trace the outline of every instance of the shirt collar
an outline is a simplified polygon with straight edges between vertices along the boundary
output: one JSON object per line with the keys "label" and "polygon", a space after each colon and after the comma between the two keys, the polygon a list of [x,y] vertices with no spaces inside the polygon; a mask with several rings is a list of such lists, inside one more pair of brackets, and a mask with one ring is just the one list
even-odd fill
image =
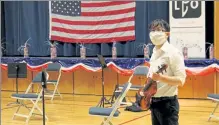
{"label": "shirt collar", "polygon": [[[170,45],[168,41],[167,40],[159,50],[162,50],[164,52],[168,52],[170,47]],[[155,47],[154,46],[153,52],[159,51],[158,50],[157,51]]]}

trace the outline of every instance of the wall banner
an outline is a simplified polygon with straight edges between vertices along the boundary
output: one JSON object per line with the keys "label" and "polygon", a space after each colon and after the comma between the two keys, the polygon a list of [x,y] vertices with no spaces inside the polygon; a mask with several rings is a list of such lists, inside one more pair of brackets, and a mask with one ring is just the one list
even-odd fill
{"label": "wall banner", "polygon": [[205,45],[206,44],[205,39],[205,1],[170,1],[169,4],[169,13],[170,33],[170,43],[175,46],[181,51],[183,52],[183,48],[185,47],[187,48],[188,58],[206,58],[205,52],[206,54]]}

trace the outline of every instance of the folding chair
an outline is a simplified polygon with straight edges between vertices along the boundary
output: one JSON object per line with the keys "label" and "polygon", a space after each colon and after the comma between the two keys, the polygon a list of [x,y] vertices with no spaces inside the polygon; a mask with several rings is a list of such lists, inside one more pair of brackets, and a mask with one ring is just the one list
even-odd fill
{"label": "folding chair", "polygon": [[[129,78],[128,82],[132,82],[131,81],[134,76],[143,76],[147,77],[149,70],[150,69],[146,66],[139,66],[135,68],[134,72]],[[137,91],[143,87],[144,86],[138,85],[132,85],[130,88],[131,91]],[[119,85],[119,89],[122,89],[124,86],[125,85]],[[124,104],[131,105],[131,103],[123,102],[121,103]]]}
{"label": "folding chair", "polygon": [[62,97],[59,91],[58,92],[58,87],[61,75],[61,65],[58,63],[50,63],[52,64],[48,64],[48,66],[46,70],[48,73],[51,72],[58,72],[59,74],[57,79],[55,80],[48,80],[47,82],[47,86],[52,85],[54,86],[54,90],[51,91],[49,90],[46,91],[45,97],[51,97],[51,102],[54,98],[54,96],[60,96],[61,100],[62,98]]}
{"label": "folding chair", "polygon": [[89,114],[91,115],[104,117],[104,119],[101,124],[102,125],[113,125],[111,121],[112,117],[118,117],[120,113],[118,110],[123,99],[129,90],[131,86],[131,83],[126,83],[123,88],[120,95],[118,97],[115,102],[111,108],[107,108],[95,107],[91,107],[89,110]]}
{"label": "folding chair", "polygon": [[[42,72],[41,72],[36,75],[36,76],[30,84],[27,89],[25,93],[23,94],[13,94],[12,93],[11,98],[18,99],[19,103],[19,105],[15,113],[14,114],[12,119],[16,118],[14,117],[16,116],[25,117],[26,119],[26,123],[28,123],[32,115],[43,115],[43,112],[42,111],[37,104],[37,103],[43,99],[41,99],[42,95],[43,90],[41,85],[41,89],[38,94],[34,93],[29,93],[31,90],[31,86],[32,88],[33,84],[40,83],[42,83],[41,79],[42,75]],[[29,111],[28,115],[23,115],[25,114],[18,113],[21,107],[24,107],[28,109]],[[24,103],[24,101],[29,101],[33,103],[33,107],[27,107]],[[39,114],[34,113],[35,108],[36,109],[41,113]],[[47,121],[48,119],[48,118],[45,114]],[[47,73],[47,80],[49,76],[48,75]]]}
{"label": "folding chair", "polygon": [[214,114],[217,109],[219,105],[219,94],[208,94],[207,98],[212,100],[216,102],[216,106],[213,111],[210,115],[208,120],[209,122],[211,118],[215,118],[219,120],[219,117],[216,117]]}

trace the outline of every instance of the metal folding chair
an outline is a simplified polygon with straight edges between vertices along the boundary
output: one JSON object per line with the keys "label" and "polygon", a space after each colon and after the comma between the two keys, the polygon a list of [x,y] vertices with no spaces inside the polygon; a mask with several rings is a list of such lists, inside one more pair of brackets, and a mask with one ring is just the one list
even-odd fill
{"label": "metal folding chair", "polygon": [[211,118],[215,118],[219,120],[219,117],[215,116],[214,114],[217,109],[219,105],[219,94],[208,94],[207,98],[212,100],[212,101],[216,102],[216,106],[210,115],[208,120],[209,122]]}
{"label": "metal folding chair", "polygon": [[[149,70],[150,69],[146,66],[139,66],[135,68],[134,72],[129,78],[128,82],[132,82],[131,81],[134,76],[143,76],[147,77]],[[142,88],[144,87],[140,85],[133,85],[130,87],[130,91],[137,91]],[[133,103],[123,102],[121,103],[123,104],[130,105]],[[125,86],[123,85],[119,85],[119,90],[123,88]],[[118,92],[120,91],[115,91]]]}
{"label": "metal folding chair", "polygon": [[104,117],[104,119],[101,124],[102,125],[113,125],[111,121],[111,119],[114,117],[118,117],[120,115],[120,111],[119,113],[118,108],[119,108],[122,101],[129,90],[131,86],[131,83],[126,83],[123,88],[120,95],[118,97],[115,102],[111,108],[93,107],[92,106],[89,110],[89,114],[91,115]]}
{"label": "metal folding chair", "polygon": [[47,90],[45,96],[46,97],[51,97],[51,101],[53,100],[55,96],[60,96],[61,100],[62,98],[62,97],[58,89],[58,86],[59,84],[62,71],[61,70],[61,65],[58,63],[50,63],[52,64],[48,64],[48,66],[46,70],[48,73],[53,72],[58,72],[58,78],[54,80],[55,79],[49,80],[47,82],[47,86],[52,85],[53,85],[54,89],[52,90]]}
{"label": "metal folding chair", "polygon": [[[43,115],[43,112],[42,111],[37,104],[38,104],[38,102],[42,100],[42,93],[43,91],[42,86],[40,85],[38,86],[41,86],[41,88],[39,92],[39,93],[35,94],[37,93],[29,93],[31,90],[31,88],[34,84],[39,83],[37,84],[42,83],[41,79],[42,75],[42,72],[41,72],[36,75],[36,76],[32,81],[28,87],[25,93],[23,94],[13,94],[12,93],[11,98],[18,99],[19,103],[19,105],[17,109],[14,114],[12,119],[16,118],[14,117],[16,116],[25,117],[26,119],[26,123],[28,123],[31,117],[31,116],[36,115]],[[23,107],[29,110],[29,111],[28,115],[22,114],[17,112],[21,111],[20,110],[22,106]],[[29,107],[23,103],[26,101],[28,101],[32,102],[33,106],[34,107]],[[39,114],[34,113],[35,108],[36,109],[41,113]],[[49,76],[47,73],[47,80]],[[48,118],[46,115],[46,119],[48,120]]]}

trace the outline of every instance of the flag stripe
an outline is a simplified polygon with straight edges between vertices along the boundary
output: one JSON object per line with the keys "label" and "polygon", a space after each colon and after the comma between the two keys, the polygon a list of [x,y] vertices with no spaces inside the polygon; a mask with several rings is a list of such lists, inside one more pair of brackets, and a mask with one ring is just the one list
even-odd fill
{"label": "flag stripe", "polygon": [[98,21],[73,21],[65,19],[53,18],[52,17],[52,22],[63,23],[63,24],[74,25],[99,25],[106,24],[104,25],[109,24],[114,24],[126,22],[130,21],[134,21],[135,19],[133,16],[131,17],[124,18],[112,20]]}
{"label": "flag stripe", "polygon": [[119,10],[125,8],[131,8],[135,7],[135,3],[133,2],[125,4],[124,4],[112,6],[104,6],[92,8],[88,7],[85,7],[81,8],[81,11],[84,12],[103,12],[108,11]]}
{"label": "flag stripe", "polygon": [[135,10],[135,7],[131,8],[129,8],[117,10],[110,11],[100,12],[84,12],[80,14],[83,16],[91,16],[95,18],[95,16],[103,16],[114,15],[127,13],[136,11]]}
{"label": "flag stripe", "polygon": [[107,3],[111,1],[98,1],[100,0],[96,1],[91,1],[93,0],[89,1],[81,1],[84,3],[101,3],[99,2],[103,3]]}
{"label": "flag stripe", "polygon": [[96,18],[92,17],[86,17],[80,16],[74,17],[61,15],[55,14],[51,14],[51,18],[66,19],[66,20],[77,21],[100,21],[113,20],[129,17],[134,17],[134,13],[136,12],[132,12],[128,13],[115,15],[104,16],[94,17]]}
{"label": "flag stripe", "polygon": [[103,29],[111,29],[120,27],[133,26],[134,26],[134,21],[129,21],[131,22],[125,22],[117,24],[112,24],[104,25],[106,24],[98,25],[71,25],[60,23],[52,23],[52,27],[55,26],[55,27],[59,27],[68,29],[81,30],[94,30],[92,31]]}
{"label": "flag stripe", "polygon": [[117,1],[111,2],[113,1],[106,2],[92,3],[84,3],[82,0],[81,3],[81,7],[99,7],[108,6],[119,5],[128,3],[132,3],[129,1]]}
{"label": "flag stripe", "polygon": [[135,8],[136,4],[132,1],[94,1],[96,2],[90,1],[80,1],[82,2],[74,1],[64,2],[54,2],[50,16],[51,31],[50,32],[51,40],[55,40],[74,43],[76,42],[91,43],[113,42],[114,41],[127,41],[135,39]]}
{"label": "flag stripe", "polygon": [[130,26],[128,27],[123,27],[111,29],[107,29],[95,30],[89,31],[91,30],[75,30],[69,29],[58,27],[52,27],[53,32],[54,31],[57,31],[66,33],[75,34],[95,34],[110,33],[117,32],[128,31],[132,31],[136,28],[134,26]]}
{"label": "flag stripe", "polygon": [[71,38],[63,37],[52,35],[51,38],[51,40],[55,40],[68,42],[73,43],[108,43],[114,41],[125,41],[134,40],[135,38],[134,34],[133,36],[131,36],[117,37],[107,38],[103,38],[99,39],[101,38],[89,39],[79,39]]}
{"label": "flag stripe", "polygon": [[134,31],[130,31],[118,32],[109,33],[95,34],[73,34],[67,33],[56,31],[52,31],[52,34],[64,37],[71,38],[84,39],[88,39],[103,38],[108,38],[115,37],[126,36],[130,36],[134,34]]}

